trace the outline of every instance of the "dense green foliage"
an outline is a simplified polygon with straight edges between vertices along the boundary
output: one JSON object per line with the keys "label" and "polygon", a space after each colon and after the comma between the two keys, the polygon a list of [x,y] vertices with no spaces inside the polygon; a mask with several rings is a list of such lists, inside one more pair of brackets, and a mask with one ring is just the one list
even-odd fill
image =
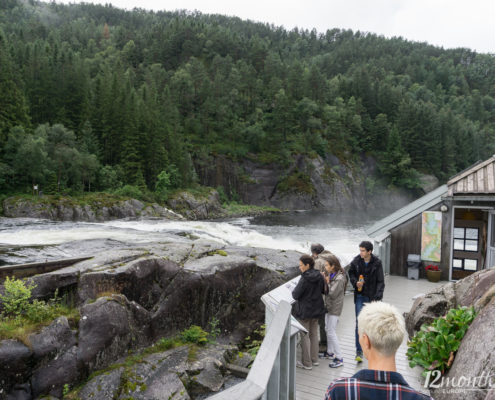
{"label": "dense green foliage", "polygon": [[[183,12],[148,12],[138,9],[129,12],[106,6],[85,4],[62,5],[20,0],[3,0],[0,4],[0,186],[3,191],[28,187],[38,182],[46,193],[70,189],[76,191],[116,189],[127,184],[143,190],[157,190],[161,199],[175,188],[189,186],[198,179],[194,168],[209,164],[212,155],[225,154],[235,160],[246,156],[265,162],[288,163],[292,154],[333,154],[348,163],[356,163],[364,152],[378,159],[382,175],[394,186],[414,187],[415,171],[432,173],[442,179],[495,152],[495,58],[462,48],[446,50],[421,43],[412,43],[400,38],[388,39],[371,34],[335,29],[320,34],[315,31],[291,30],[222,16]],[[305,192],[304,176],[293,176],[300,190]]]}
{"label": "dense green foliage", "polygon": [[74,321],[78,320],[79,316],[78,310],[69,306],[59,297],[57,291],[53,298],[48,301],[38,300],[37,299],[31,300],[32,292],[35,286],[31,284],[27,285],[25,281],[18,279],[7,277],[4,283],[4,294],[0,294],[0,308],[2,311],[0,314],[0,340],[7,339],[17,339],[29,344],[28,339],[29,334],[37,331],[42,327],[49,324],[56,318],[63,315],[67,316],[70,320]]}
{"label": "dense green foliage", "polygon": [[476,313],[473,307],[460,307],[449,311],[446,316],[438,318],[430,325],[423,325],[413,338],[408,344],[408,348],[407,355],[410,361],[410,367],[412,368],[418,364],[424,368],[424,377],[428,371],[437,370],[443,374],[452,364],[454,357],[469,326],[476,316]]}

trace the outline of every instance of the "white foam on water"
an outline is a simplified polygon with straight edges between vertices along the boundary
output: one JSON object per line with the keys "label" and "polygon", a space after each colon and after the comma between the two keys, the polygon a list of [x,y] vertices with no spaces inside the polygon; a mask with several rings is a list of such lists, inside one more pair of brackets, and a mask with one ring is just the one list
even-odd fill
{"label": "white foam on water", "polygon": [[112,221],[103,224],[114,228],[129,229],[138,231],[153,232],[186,232],[191,233],[200,238],[217,241],[227,245],[231,245],[277,249],[294,250],[303,252],[307,247],[305,243],[300,243],[288,237],[279,237],[275,238],[261,233],[249,227],[247,219],[240,219],[230,222],[192,221]]}

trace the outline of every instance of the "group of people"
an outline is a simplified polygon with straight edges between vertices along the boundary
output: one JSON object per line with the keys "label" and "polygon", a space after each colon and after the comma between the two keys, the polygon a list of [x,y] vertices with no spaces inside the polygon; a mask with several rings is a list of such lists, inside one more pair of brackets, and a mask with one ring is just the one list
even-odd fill
{"label": "group of people", "polygon": [[339,318],[343,310],[345,291],[349,281],[354,290],[354,299],[356,323],[355,333],[356,363],[363,363],[363,357],[368,360],[368,369],[362,369],[352,377],[336,379],[329,387],[324,399],[379,399],[383,398],[426,399],[431,398],[412,389],[400,374],[396,372],[395,355],[405,336],[405,320],[395,307],[382,301],[385,286],[383,268],[380,259],[373,254],[373,244],[367,240],[359,243],[359,255],[352,260],[347,271],[343,269],[338,258],[319,244],[311,245],[311,255],[302,255],[299,260],[301,278],[292,293],[294,299],[293,314],[307,331],[301,338],[302,360],[297,362],[297,367],[309,370],[319,365],[319,359],[330,359],[329,368],[337,368],[343,366],[344,360],[336,331]]}

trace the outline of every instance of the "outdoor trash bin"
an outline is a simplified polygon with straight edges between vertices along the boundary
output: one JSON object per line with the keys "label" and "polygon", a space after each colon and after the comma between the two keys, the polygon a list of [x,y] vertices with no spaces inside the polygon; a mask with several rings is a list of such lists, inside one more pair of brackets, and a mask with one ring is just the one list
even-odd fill
{"label": "outdoor trash bin", "polygon": [[420,255],[416,254],[408,254],[407,260],[408,272],[408,279],[414,279],[418,280],[419,278],[419,270],[421,263],[421,259]]}

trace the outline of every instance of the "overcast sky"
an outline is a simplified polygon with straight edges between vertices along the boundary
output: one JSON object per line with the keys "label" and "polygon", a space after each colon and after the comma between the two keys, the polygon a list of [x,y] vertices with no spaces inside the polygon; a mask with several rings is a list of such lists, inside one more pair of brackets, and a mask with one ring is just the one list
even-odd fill
{"label": "overcast sky", "polygon": [[[216,13],[280,25],[290,30],[296,26],[309,29],[316,28],[319,33],[334,28],[349,28],[355,31],[373,32],[387,37],[400,36],[410,40],[423,41],[446,48],[465,47],[484,53],[495,53],[495,0],[489,0],[272,0],[214,0],[88,0],[84,2],[105,4],[110,3],[119,8],[131,9],[135,7],[147,9],[172,11],[177,9],[198,10],[204,13]],[[55,0],[60,3],[77,3],[81,0]]]}

